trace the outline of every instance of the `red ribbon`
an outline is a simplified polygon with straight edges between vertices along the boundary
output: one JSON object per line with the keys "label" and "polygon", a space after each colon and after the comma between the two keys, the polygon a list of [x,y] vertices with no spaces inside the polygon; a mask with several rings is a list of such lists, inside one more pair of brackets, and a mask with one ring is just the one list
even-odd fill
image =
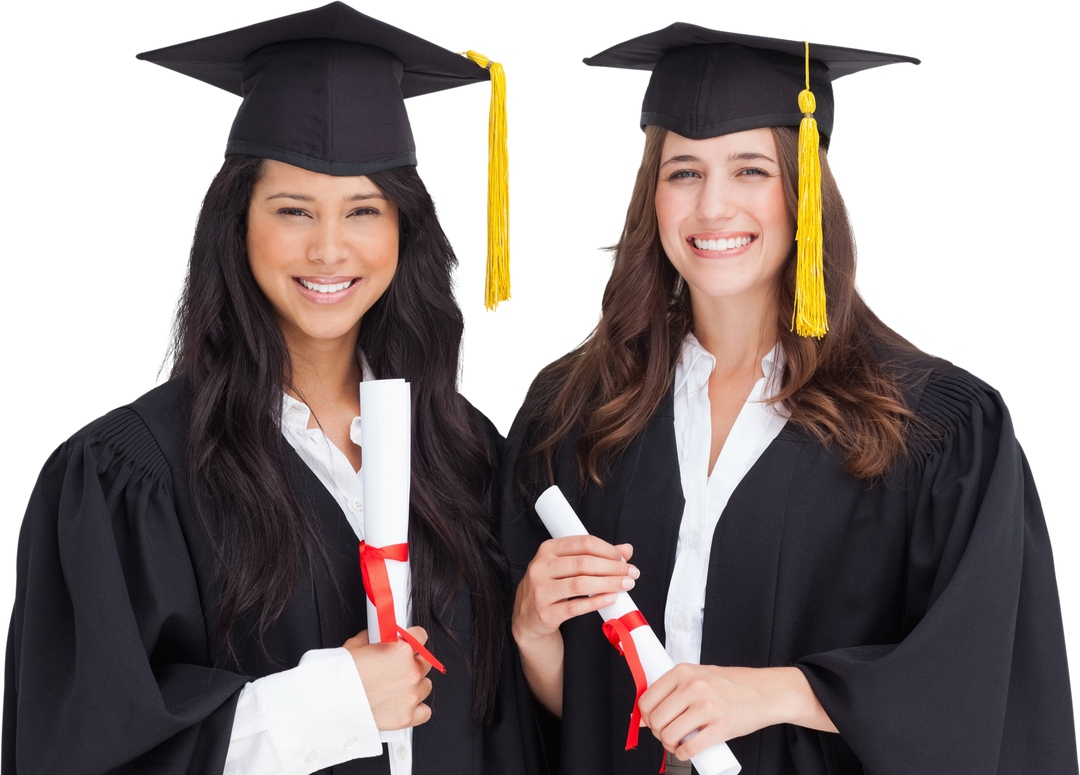
{"label": "red ribbon", "polygon": [[603,630],[610,643],[626,658],[635,682],[636,692],[626,744],[626,751],[637,747],[641,715],[638,702],[647,688],[647,682],[644,670],[633,639],[630,632],[648,624],[639,610],[634,610],[624,616],[607,620],[603,626]]}
{"label": "red ribbon", "polygon": [[385,563],[386,559],[404,562],[408,560],[408,547],[406,543],[391,545],[379,548],[373,547],[362,541],[359,547],[360,561],[364,587],[368,597],[376,608],[380,637],[385,638],[387,633],[396,633],[404,640],[426,661],[442,673],[446,672],[444,666],[412,635],[397,624],[393,596]]}

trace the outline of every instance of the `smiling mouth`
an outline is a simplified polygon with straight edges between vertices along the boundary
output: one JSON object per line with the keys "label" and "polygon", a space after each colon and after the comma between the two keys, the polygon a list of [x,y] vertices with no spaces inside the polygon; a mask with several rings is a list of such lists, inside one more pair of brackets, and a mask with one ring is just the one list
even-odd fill
{"label": "smiling mouth", "polygon": [[705,240],[694,238],[689,239],[693,246],[699,250],[720,251],[730,250],[747,246],[756,239],[756,236],[745,236],[725,239],[713,239]]}
{"label": "smiling mouth", "polygon": [[341,282],[330,284],[319,284],[297,277],[295,280],[301,285],[309,290],[317,293],[330,294],[344,290],[352,286],[360,278],[353,278]]}

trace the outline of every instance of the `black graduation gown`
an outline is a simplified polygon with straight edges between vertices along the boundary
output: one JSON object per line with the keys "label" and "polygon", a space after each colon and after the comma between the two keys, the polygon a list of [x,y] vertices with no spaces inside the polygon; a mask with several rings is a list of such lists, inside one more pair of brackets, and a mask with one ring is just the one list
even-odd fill
{"label": "black graduation gown", "polygon": [[[297,495],[317,518],[333,567],[319,560],[306,569],[285,611],[267,636],[266,646],[276,663],[268,661],[250,637],[238,643],[240,669],[223,667],[211,657],[212,627],[218,604],[212,547],[192,512],[184,456],[187,404],[182,382],[173,380],[87,426],[59,448],[47,462],[32,495],[19,539],[16,598],[7,646],[2,764],[5,775],[132,773],[176,774],[222,773],[239,691],[248,681],[297,664],[306,650],[338,646],[367,626],[357,539],[332,496],[289,447],[287,467]],[[498,719],[486,732],[472,726],[469,670],[462,652],[433,632],[429,647],[446,664],[446,675],[432,671],[431,720],[413,732],[413,772],[469,775],[525,771],[538,757],[526,751],[518,726],[522,709],[533,725],[526,689],[519,691],[513,666],[505,667]],[[471,615],[467,591],[457,598],[450,624],[465,654],[471,654]],[[390,772],[385,747],[381,757],[358,759],[324,771],[342,775]],[[349,593],[343,602],[336,593],[331,573]],[[495,445],[499,435],[486,421]]]}
{"label": "black graduation gown", "polygon": [[[1049,540],[1034,484],[999,394],[977,379],[944,361],[909,354],[904,370],[912,376],[906,399],[928,426],[903,463],[881,482],[864,482],[846,473],[837,454],[789,422],[735,489],[713,536],[705,602],[701,663],[736,666],[799,666],[840,734],[776,725],[729,742],[746,775],[868,773],[875,775],[1077,773],[1077,754],[1064,640]],[[641,575],[631,595],[662,641],[666,597],[675,557],[683,504],[670,392],[646,427],[615,465],[605,489],[579,491],[571,441],[562,447],[555,478],[591,533],[613,543],[631,542]],[[636,751],[623,750],[635,691],[628,667],[603,636],[598,615],[570,619],[562,628],[565,644],[564,714],[560,730],[561,771],[570,775],[654,775],[663,756],[659,742],[644,729]],[[503,532],[517,580],[547,533],[511,487],[504,509]],[[506,476],[530,435],[521,415],[510,434]]]}

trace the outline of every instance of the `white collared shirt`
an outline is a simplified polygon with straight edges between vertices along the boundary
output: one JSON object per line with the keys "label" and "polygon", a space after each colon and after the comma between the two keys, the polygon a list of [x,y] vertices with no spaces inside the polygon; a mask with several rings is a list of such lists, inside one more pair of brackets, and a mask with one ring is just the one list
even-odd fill
{"label": "white collared shirt", "polygon": [[668,592],[665,611],[666,649],[675,662],[700,663],[703,617],[708,570],[713,536],[724,509],[737,485],[783,428],[788,414],[781,405],[769,405],[763,402],[777,392],[784,362],[783,351],[778,345],[761,360],[763,377],[757,381],[734,423],[710,475],[709,468],[712,440],[711,407],[708,395],[708,382],[716,362],[691,333],[684,341],[680,359],[676,367],[674,387],[674,426],[685,506],[679,532],[675,565]]}
{"label": "white collared shirt", "polygon": [[[383,744],[352,656],[343,647],[307,651],[297,667],[258,679],[245,686],[238,700],[224,775],[305,775],[352,759],[381,755]],[[308,428],[311,412],[304,403],[283,394],[282,413],[282,433],[290,445],[336,500],[359,542],[364,538],[362,475],[319,428]],[[408,729],[405,741],[388,743],[391,775],[412,775],[412,729]],[[350,428],[350,440],[360,446],[360,417],[353,418]],[[365,379],[371,378],[365,363]]]}

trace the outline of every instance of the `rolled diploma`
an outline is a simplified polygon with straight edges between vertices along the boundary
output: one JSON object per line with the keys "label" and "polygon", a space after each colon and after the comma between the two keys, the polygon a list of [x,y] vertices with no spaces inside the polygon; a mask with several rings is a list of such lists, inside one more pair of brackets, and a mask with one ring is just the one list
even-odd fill
{"label": "rolled diploma", "polygon": [[[411,459],[411,428],[410,385],[402,379],[363,381],[360,385],[361,417],[361,442],[363,455],[362,478],[364,497],[364,533],[366,544],[376,548],[408,542]],[[393,595],[396,621],[404,628],[408,626],[408,608],[410,589],[409,562],[386,560],[387,573]],[[366,595],[369,640],[372,643],[397,641],[397,633],[380,633],[376,608]],[[407,740],[407,729],[379,732],[383,743]]]}
{"label": "rolled diploma", "polygon": [[[551,535],[555,538],[589,534],[558,486],[552,486],[541,495],[535,505],[535,509]],[[650,687],[658,678],[673,668],[675,664],[664,648],[650,626],[641,626],[629,632],[638,651],[647,682]],[[721,742],[692,757],[693,765],[701,775],[737,775],[742,769],[726,743]],[[618,592],[614,603],[598,610],[604,620],[618,618],[638,609],[627,592]],[[689,734],[686,739],[695,735],[696,731]]]}

